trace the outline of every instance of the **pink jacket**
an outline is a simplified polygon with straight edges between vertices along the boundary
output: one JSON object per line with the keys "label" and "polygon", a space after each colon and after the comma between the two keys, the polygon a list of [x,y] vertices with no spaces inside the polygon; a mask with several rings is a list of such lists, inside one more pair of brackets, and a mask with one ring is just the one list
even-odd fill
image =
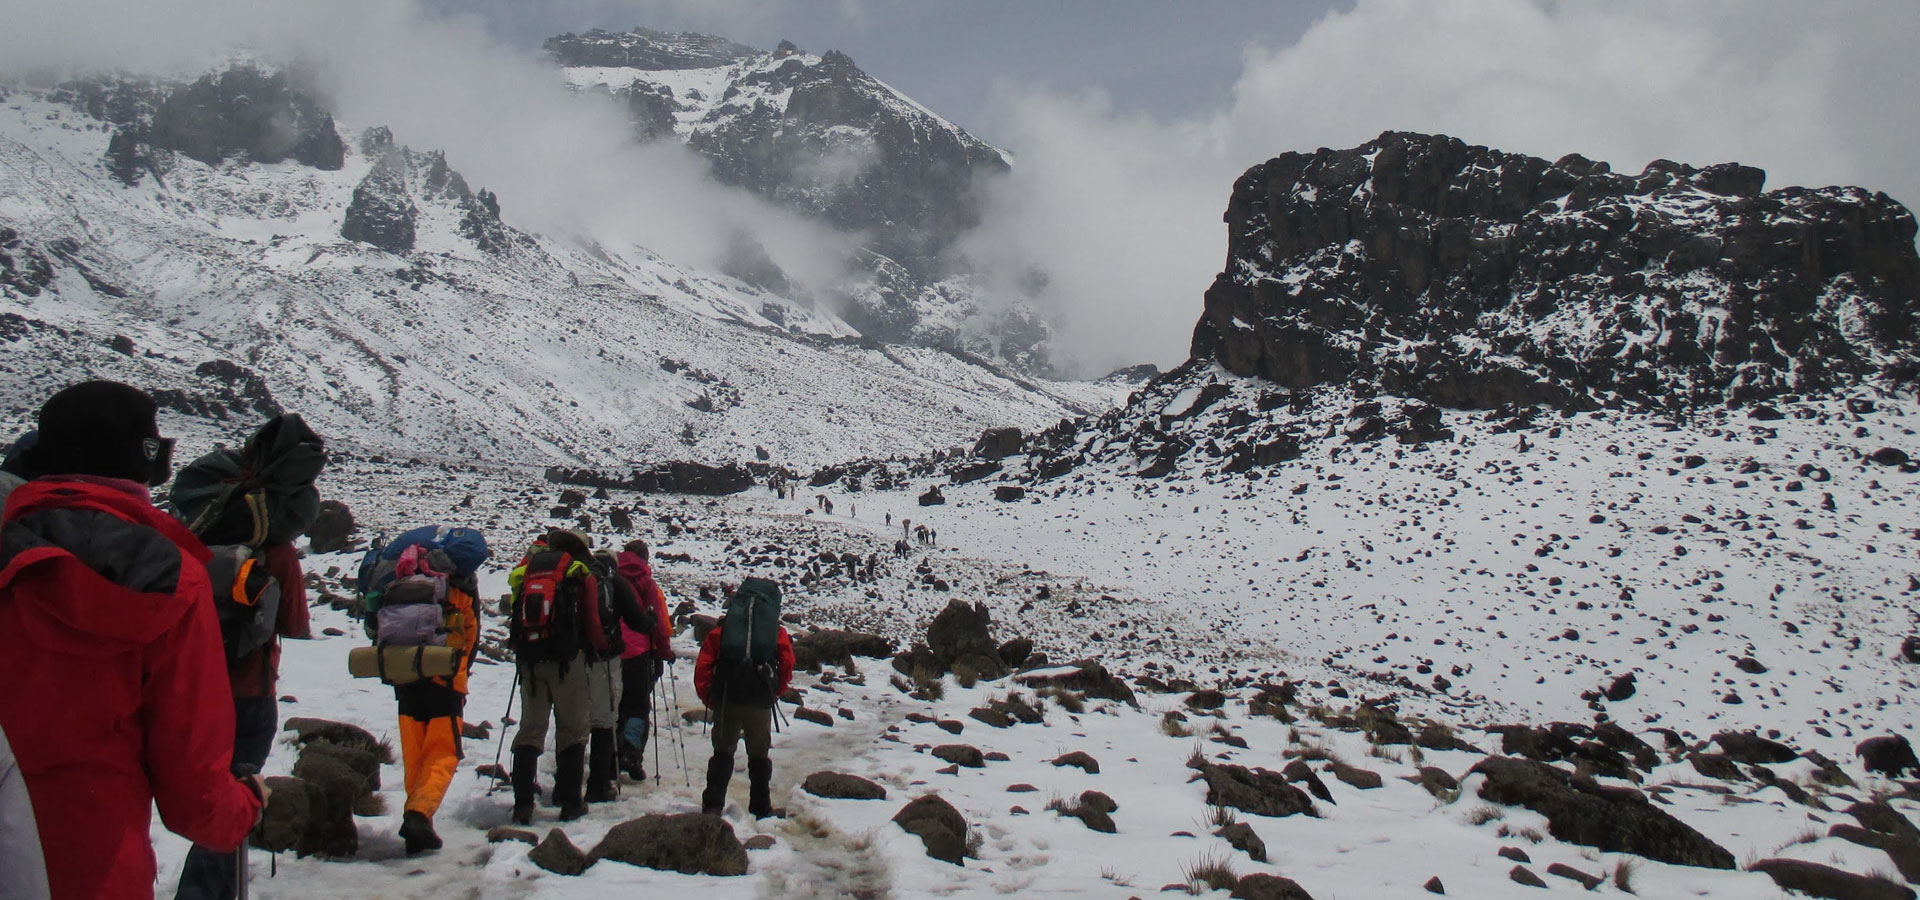
{"label": "pink jacket", "polygon": [[664,595],[654,579],[650,564],[635,553],[623,551],[617,555],[617,569],[630,583],[643,604],[650,604],[654,612],[654,626],[650,634],[644,635],[634,631],[622,622],[621,627],[625,648],[622,654],[622,659],[630,659],[649,654],[662,661],[669,661],[675,658],[671,646],[671,625]]}

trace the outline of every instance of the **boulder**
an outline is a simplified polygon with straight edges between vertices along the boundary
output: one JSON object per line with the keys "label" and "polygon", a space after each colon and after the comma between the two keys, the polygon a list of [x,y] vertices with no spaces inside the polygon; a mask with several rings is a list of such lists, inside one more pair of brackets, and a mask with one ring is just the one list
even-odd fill
{"label": "boulder", "polygon": [[791,639],[797,669],[818,673],[822,665],[829,664],[847,667],[855,656],[878,659],[890,658],[895,652],[894,642],[884,637],[869,633],[832,629],[823,629],[804,633]]}
{"label": "boulder", "polygon": [[1844,811],[1868,830],[1920,842],[1920,831],[1904,815],[1883,801],[1874,800],[1852,804]]}
{"label": "boulder", "polygon": [[589,864],[606,859],[643,867],[689,874],[732,876],[745,874],[748,866],[747,853],[728,822],[719,816],[696,813],[651,814],[614,826],[588,856]]}
{"label": "boulder", "polygon": [[943,761],[967,768],[984,768],[985,762],[982,751],[972,745],[948,744],[933,747],[930,754]]}
{"label": "boulder", "polygon": [[1001,484],[994,487],[994,500],[1001,502],[1016,502],[1026,498],[1026,489],[1019,485]]}
{"label": "boulder", "polygon": [[1304,792],[1290,784],[1283,775],[1263,769],[1251,769],[1232,765],[1207,763],[1200,767],[1201,774],[1207,785],[1206,801],[1209,805],[1229,807],[1260,816],[1281,817],[1304,813],[1317,818],[1312,799]]}
{"label": "boulder", "polygon": [[1905,737],[1896,735],[1871,738],[1859,744],[1856,750],[1866,771],[1880,773],[1892,778],[1897,778],[1905,771],[1920,772],[1920,759],[1916,759],[1914,750]]}
{"label": "boulder", "polygon": [[885,787],[867,779],[848,774],[822,771],[810,774],[802,781],[801,788],[806,792],[823,798],[865,800],[886,799],[888,795]]}
{"label": "boulder", "polygon": [[923,507],[928,506],[942,505],[946,503],[946,498],[937,486],[933,486],[918,496],[918,504]]}
{"label": "boulder", "polygon": [[915,799],[900,810],[891,820],[904,830],[921,838],[928,857],[963,866],[967,850],[968,826],[963,816],[949,803],[937,795],[929,794]]}
{"label": "boulder", "polygon": [[1264,873],[1252,873],[1240,878],[1229,897],[1238,900],[1313,900],[1312,896],[1291,879]]}
{"label": "boulder", "polygon": [[1840,900],[1914,900],[1915,892],[1903,885],[1851,873],[1802,859],[1762,859],[1749,866],[1749,870],[1766,874],[1782,889],[1796,891],[1810,896]]}
{"label": "boulder", "polygon": [[296,742],[303,745],[318,741],[368,749],[380,755],[382,762],[392,762],[392,750],[385,747],[366,729],[353,724],[308,717],[291,717],[283,723],[281,730],[296,732]]}
{"label": "boulder", "polygon": [[1696,772],[1707,777],[1727,781],[1747,780],[1735,762],[1724,754],[1714,753],[1692,753],[1686,758]]}
{"label": "boulder", "polygon": [[1783,744],[1759,736],[1751,732],[1729,732],[1718,733],[1713,739],[1732,760],[1750,765],[1786,763],[1798,758],[1798,752]]}
{"label": "boulder", "polygon": [[989,680],[1003,677],[1010,672],[1000,658],[998,645],[991,637],[991,615],[984,603],[970,604],[955,598],[937,615],[927,629],[926,645],[942,668],[958,675],[970,674],[978,678]]}
{"label": "boulder", "polygon": [[1510,880],[1523,885],[1539,888],[1546,888],[1547,884],[1539,876],[1523,865],[1514,865],[1509,872]]}
{"label": "boulder", "polygon": [[1070,766],[1077,767],[1090,774],[1100,774],[1100,765],[1095,758],[1083,751],[1072,751],[1051,760],[1051,764],[1056,767],[1063,767]]}
{"label": "boulder", "polygon": [[997,460],[1020,452],[1023,444],[1023,435],[1020,428],[1015,427],[986,428],[973,447],[973,455],[984,459]]}
{"label": "boulder", "polygon": [[1578,882],[1586,889],[1590,891],[1595,889],[1605,881],[1604,877],[1578,869],[1564,863],[1555,862],[1546,867],[1547,874]]}
{"label": "boulder", "polygon": [[528,855],[528,860],[544,870],[565,876],[579,876],[592,864],[586,854],[573,844],[562,829],[555,827],[548,834]]}
{"label": "boulder", "polygon": [[348,540],[357,527],[352,512],[345,503],[335,500],[325,500],[320,503],[317,516],[307,530],[311,553],[335,553],[346,549]]}
{"label": "boulder", "polygon": [[1219,829],[1215,833],[1236,849],[1246,853],[1254,862],[1268,862],[1267,850],[1264,842],[1248,823],[1234,822]]}
{"label": "boulder", "polygon": [[1206,711],[1220,709],[1225,705],[1226,695],[1221,691],[1213,689],[1203,689],[1192,693],[1183,702],[1191,709]]}
{"label": "boulder", "polygon": [[1552,837],[1610,852],[1632,853],[1672,864],[1727,869],[1735,868],[1734,855],[1653,804],[1636,790],[1604,787],[1588,782],[1576,782],[1568,773],[1538,761],[1489,756],[1468,771],[1485,777],[1478,794],[1488,802],[1526,807],[1546,817]]}
{"label": "boulder", "polygon": [[1000,645],[998,653],[1003,663],[1011,670],[1017,670],[1026,663],[1033,653],[1034,643],[1029,637],[1016,637]]}
{"label": "boulder", "polygon": [[1353,787],[1363,790],[1378,789],[1383,785],[1383,779],[1378,773],[1338,762],[1330,763],[1330,769],[1337,779]]}
{"label": "boulder", "polygon": [[486,839],[489,843],[520,842],[530,846],[538,845],[540,838],[534,833],[527,830],[510,826],[496,826],[486,831]]}
{"label": "boulder", "polygon": [[1131,688],[1122,680],[1109,672],[1096,661],[1078,661],[1067,666],[1021,674],[1014,679],[1023,686],[1036,688],[1050,686],[1081,693],[1091,698],[1107,699],[1137,705]]}
{"label": "boulder", "polygon": [[313,811],[307,783],[299,778],[283,776],[269,776],[265,780],[271,794],[262,815],[261,821],[251,835],[251,846],[277,853],[295,850],[312,827]]}
{"label": "boulder", "polygon": [[1330,790],[1319,777],[1303,759],[1293,759],[1282,770],[1282,776],[1292,783],[1305,783],[1314,797],[1324,802],[1334,803]]}

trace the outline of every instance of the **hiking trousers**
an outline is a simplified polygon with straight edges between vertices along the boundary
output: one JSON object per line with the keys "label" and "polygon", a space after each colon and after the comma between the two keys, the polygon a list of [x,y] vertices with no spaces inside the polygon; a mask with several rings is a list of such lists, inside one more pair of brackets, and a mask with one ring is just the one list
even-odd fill
{"label": "hiking trousers", "polygon": [[461,740],[465,694],[432,680],[423,680],[394,687],[399,713],[399,728],[404,769],[406,799],[405,810],[419,812],[430,819],[437,813],[462,757]]}
{"label": "hiking trousers", "polygon": [[550,716],[556,724],[555,748],[557,752],[586,743],[589,733],[590,706],[588,668],[583,655],[577,655],[565,665],[555,662],[521,663],[519,669],[521,688],[521,718],[513,744],[514,748],[527,748],[537,753],[545,748]]}
{"label": "hiking trousers", "polygon": [[638,656],[621,660],[621,695],[618,703],[622,743],[637,749],[645,747],[649,731],[654,690],[662,665],[659,661],[646,656]]}
{"label": "hiking trousers", "polygon": [[736,743],[744,737],[749,761],[769,759],[771,746],[773,711],[772,706],[764,707],[735,703],[725,703],[714,710],[711,735],[715,757],[732,757]]}
{"label": "hiking trousers", "polygon": [[618,713],[623,691],[623,678],[618,658],[590,663],[587,667],[587,686],[590,706],[589,719],[590,728],[596,731],[616,728],[618,724]]}

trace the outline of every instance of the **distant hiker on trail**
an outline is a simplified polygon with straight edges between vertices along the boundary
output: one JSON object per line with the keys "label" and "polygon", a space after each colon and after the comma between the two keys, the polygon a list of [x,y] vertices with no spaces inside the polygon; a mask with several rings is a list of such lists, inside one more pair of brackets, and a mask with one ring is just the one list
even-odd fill
{"label": "distant hiker on trail", "polygon": [[712,726],[713,756],[709,763],[701,811],[717,815],[724,809],[727,787],[734,771],[734,746],[744,736],[748,753],[749,813],[758,818],[776,815],[771,803],[771,736],[778,698],[788,690],[795,664],[789,633],[780,625],[780,591],[777,584],[764,578],[748,577],[728,601],[724,619],[706,636],[696,662],[695,687],[700,700],[713,711]]}
{"label": "distant hiker on trail", "polygon": [[[232,764],[257,773],[263,768],[279,728],[277,681],[282,637],[303,640],[312,638],[304,576],[293,541],[303,534],[318,514],[319,498],[314,482],[325,463],[324,443],[294,414],[267,421],[238,451],[218,450],[181,467],[168,494],[172,511],[214,554],[207,566],[226,655],[235,726]],[[188,851],[176,889],[175,900],[231,900],[236,894],[236,856],[196,845]]]}
{"label": "distant hiker on trail", "polygon": [[156,865],[149,837],[151,810],[157,805],[166,828],[216,852],[234,853],[258,819],[267,793],[263,779],[230,773],[235,724],[222,641],[205,564],[212,556],[186,526],[152,506],[148,487],[167,483],[174,442],[159,435],[154,401],[135,387],[95,380],[61,390],[38,411],[39,442],[18,461],[28,482],[10,495],[0,534],[0,693],[0,717],[33,803],[53,897],[153,900]]}
{"label": "distant hiker on trail", "polygon": [[[432,823],[463,755],[461,745],[469,674],[481,629],[477,571],[492,554],[480,532],[470,528],[429,525],[406,531],[389,543],[369,550],[361,563],[360,576],[363,603],[383,679],[393,687],[398,709],[406,802],[399,834],[409,856],[440,849],[443,844]],[[426,647],[451,648],[450,675],[427,675],[423,664],[410,668],[405,662],[410,655],[423,660]],[[384,657],[391,651],[398,655],[397,666]]]}
{"label": "distant hiker on trail", "polygon": [[651,608],[653,613],[653,628],[645,632],[634,631],[622,620],[625,647],[621,655],[621,682],[618,768],[636,783],[645,781],[644,753],[651,728],[651,699],[664,662],[669,665],[676,659],[670,642],[672,629],[664,595],[653,576],[648,545],[642,540],[632,540],[617,557],[618,571],[632,585],[642,604]]}
{"label": "distant hiker on trail", "polygon": [[50,893],[42,849],[29,795],[4,731],[0,728],[0,898],[7,900],[48,900]]}

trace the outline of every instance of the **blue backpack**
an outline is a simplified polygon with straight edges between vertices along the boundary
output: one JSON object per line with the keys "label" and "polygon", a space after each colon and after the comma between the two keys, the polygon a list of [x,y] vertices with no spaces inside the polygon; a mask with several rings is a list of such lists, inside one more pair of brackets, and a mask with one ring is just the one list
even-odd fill
{"label": "blue backpack", "polygon": [[472,528],[431,525],[408,530],[386,544],[369,550],[363,557],[359,567],[357,584],[366,601],[366,611],[370,615],[379,608],[380,597],[395,578],[399,558],[406,549],[413,546],[422,546],[429,550],[438,549],[445,553],[454,568],[453,576],[460,578],[472,577],[490,556],[490,551],[481,532]]}

